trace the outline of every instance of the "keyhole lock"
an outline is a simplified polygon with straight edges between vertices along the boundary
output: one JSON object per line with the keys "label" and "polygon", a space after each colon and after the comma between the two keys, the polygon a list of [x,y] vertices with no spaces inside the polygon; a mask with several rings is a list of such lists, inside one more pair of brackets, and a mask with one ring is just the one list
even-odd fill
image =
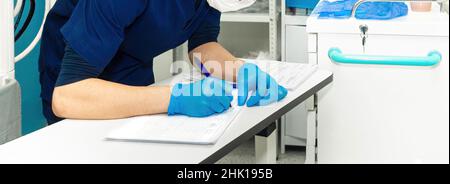
{"label": "keyhole lock", "polygon": [[365,54],[366,48],[367,40],[369,36],[368,35],[369,27],[366,25],[360,25],[360,28],[359,26],[361,33],[362,43],[363,51]]}

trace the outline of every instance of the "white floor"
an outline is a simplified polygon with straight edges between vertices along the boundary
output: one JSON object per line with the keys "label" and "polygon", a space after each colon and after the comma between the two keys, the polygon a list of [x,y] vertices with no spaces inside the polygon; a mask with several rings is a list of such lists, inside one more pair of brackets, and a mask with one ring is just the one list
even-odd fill
{"label": "white floor", "polygon": [[[228,155],[216,163],[219,164],[255,164],[255,159],[254,140],[250,140],[239,147],[232,152]],[[297,148],[287,148],[285,154],[280,154],[278,160],[278,164],[304,164],[305,160],[305,151],[301,149]]]}

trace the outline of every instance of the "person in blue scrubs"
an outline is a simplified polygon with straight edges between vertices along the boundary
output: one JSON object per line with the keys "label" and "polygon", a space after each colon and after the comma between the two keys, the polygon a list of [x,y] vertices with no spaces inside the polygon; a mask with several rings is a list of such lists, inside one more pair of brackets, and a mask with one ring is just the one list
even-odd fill
{"label": "person in blue scrubs", "polygon": [[[165,113],[172,115],[184,115],[196,117],[204,117],[226,111],[230,106],[232,98],[228,94],[226,78],[238,83],[240,94],[240,105],[256,106],[265,104],[260,102],[276,96],[275,100],[267,100],[271,103],[286,97],[287,91],[276,83],[269,75],[262,71],[255,65],[247,64],[232,55],[217,42],[220,29],[221,12],[210,6],[206,0],[58,0],[48,15],[42,38],[39,66],[44,114],[50,125],[66,118],[77,119],[114,119],[145,115]],[[153,58],[180,45],[188,40],[190,55],[201,54],[201,61],[208,68],[207,61],[216,61],[225,69],[210,73],[212,77],[192,84],[179,84],[174,87],[164,86],[148,87],[155,82],[153,71]],[[225,92],[221,95],[210,95],[202,93],[198,95],[173,95],[179,92],[183,92],[196,86],[206,86],[212,83],[217,84],[216,92]],[[268,85],[275,85],[275,88],[262,88],[256,84],[259,79],[264,79]],[[260,90],[262,95],[255,94],[247,101],[250,91]]]}

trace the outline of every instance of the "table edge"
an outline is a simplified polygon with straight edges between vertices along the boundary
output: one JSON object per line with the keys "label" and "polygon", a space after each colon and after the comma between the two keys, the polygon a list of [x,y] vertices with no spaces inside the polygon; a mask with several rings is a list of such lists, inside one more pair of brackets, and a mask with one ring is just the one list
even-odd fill
{"label": "table edge", "polygon": [[243,134],[220,149],[207,158],[203,160],[200,164],[214,164],[236,148],[243,142],[247,141],[267,127],[274,122],[279,118],[293,109],[321,90],[325,87],[332,83],[334,79],[334,75],[332,73],[328,78],[318,84],[282,108],[277,111],[273,113],[261,122],[252,128],[247,131]]}

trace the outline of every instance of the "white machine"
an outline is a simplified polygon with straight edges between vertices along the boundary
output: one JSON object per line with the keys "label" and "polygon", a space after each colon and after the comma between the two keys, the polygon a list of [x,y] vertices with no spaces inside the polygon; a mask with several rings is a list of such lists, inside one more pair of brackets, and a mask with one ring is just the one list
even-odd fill
{"label": "white machine", "polygon": [[[316,14],[309,18],[307,25],[309,36],[309,53],[317,58],[320,69],[331,70],[334,74],[334,83],[319,93],[318,106],[318,127],[317,158],[319,163],[449,163],[449,17],[447,13],[441,13],[439,5],[434,3],[432,12],[410,12],[408,16],[388,21],[347,19],[318,19]],[[366,39],[365,47],[362,44],[362,39]]]}
{"label": "white machine", "polygon": [[[0,144],[21,136],[20,123],[20,98],[20,91],[16,81],[15,80],[15,74],[14,67],[15,63],[26,57],[35,47],[38,43],[42,34],[44,18],[42,24],[38,33],[26,49],[16,57],[14,51],[14,41],[15,37],[14,32],[14,17],[17,16],[24,5],[24,0],[17,0],[15,8],[14,7],[14,0],[1,0],[0,3],[0,102],[5,104],[1,106],[0,111],[4,113],[0,119]],[[45,3],[45,15],[46,15],[54,1],[47,0],[45,1],[41,1]],[[15,116],[11,113],[17,114]]]}
{"label": "white machine", "polygon": [[[24,6],[24,0],[18,0],[14,9],[14,0],[4,0],[0,2],[0,59],[0,78],[14,78],[14,64],[19,61],[26,57],[36,46],[41,38],[45,17],[44,18],[39,31],[36,36],[26,49],[16,56],[14,54],[14,17],[18,14],[20,9]],[[45,0],[45,15],[46,15],[56,0]]]}
{"label": "white machine", "polygon": [[0,1],[0,28],[1,26],[0,33],[0,79],[5,80],[5,78],[14,78],[13,69],[14,71],[14,26],[13,28],[14,22],[14,18],[13,1],[6,0],[8,1]]}

